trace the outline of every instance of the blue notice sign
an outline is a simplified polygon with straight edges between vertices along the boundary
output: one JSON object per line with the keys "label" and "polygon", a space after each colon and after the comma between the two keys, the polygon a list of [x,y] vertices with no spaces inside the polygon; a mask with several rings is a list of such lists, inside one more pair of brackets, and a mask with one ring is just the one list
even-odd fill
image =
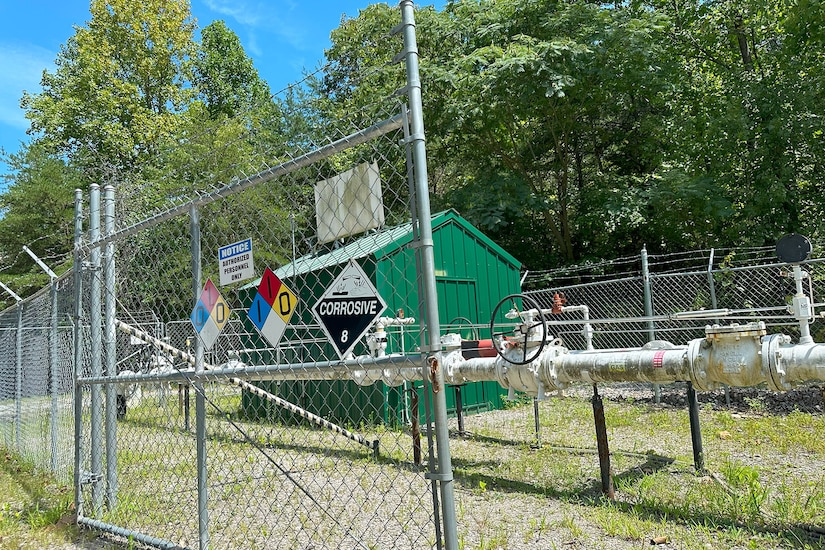
{"label": "blue notice sign", "polygon": [[252,247],[252,242],[250,238],[228,245],[224,246],[219,249],[218,253],[220,280],[220,285],[222,286],[252,278],[255,276]]}

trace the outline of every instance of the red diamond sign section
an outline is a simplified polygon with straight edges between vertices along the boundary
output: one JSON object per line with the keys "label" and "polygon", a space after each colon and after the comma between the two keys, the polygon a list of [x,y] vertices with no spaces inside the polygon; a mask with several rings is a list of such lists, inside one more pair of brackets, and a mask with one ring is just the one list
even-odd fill
{"label": "red diamond sign section", "polygon": [[207,350],[211,349],[228,321],[230,311],[228,305],[212,281],[208,279],[190,317],[196,332]]}
{"label": "red diamond sign section", "polygon": [[353,259],[347,265],[321,297],[313,308],[313,313],[342,360],[348,356],[358,342],[386,308],[386,304],[362,269]]}
{"label": "red diamond sign section", "polygon": [[248,311],[248,316],[263,337],[267,339],[272,346],[277,346],[296,307],[297,299],[295,294],[267,267],[259,285],[258,290]]}

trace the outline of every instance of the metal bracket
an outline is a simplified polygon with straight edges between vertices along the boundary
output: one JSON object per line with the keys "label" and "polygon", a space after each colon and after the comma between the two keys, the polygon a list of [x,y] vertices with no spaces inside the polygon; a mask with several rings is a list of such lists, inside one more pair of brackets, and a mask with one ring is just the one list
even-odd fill
{"label": "metal bracket", "polygon": [[403,137],[405,138],[399,140],[399,145],[403,146],[412,143],[416,141],[425,141],[425,137],[423,133],[413,133],[408,136]]}
{"label": "metal bracket", "polygon": [[450,482],[454,480],[453,474],[451,472],[446,474],[438,473],[432,473],[428,472],[424,474],[425,479],[438,481],[441,482]]}
{"label": "metal bracket", "polygon": [[83,485],[96,484],[103,480],[103,476],[102,473],[98,473],[83,471],[80,475],[80,484]]}
{"label": "metal bracket", "polygon": [[389,36],[393,36],[403,31],[404,27],[408,24],[404,23],[400,23],[394,27],[389,31]]}

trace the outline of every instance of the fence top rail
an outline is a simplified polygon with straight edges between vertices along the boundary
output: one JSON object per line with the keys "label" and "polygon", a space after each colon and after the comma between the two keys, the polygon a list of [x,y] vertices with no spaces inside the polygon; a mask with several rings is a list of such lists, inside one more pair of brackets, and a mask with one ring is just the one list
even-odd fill
{"label": "fence top rail", "polygon": [[10,306],[4,310],[0,311],[0,320],[7,314],[14,311],[19,307],[24,307],[39,299],[49,292],[53,284],[59,292],[62,283],[73,276],[73,271],[69,269],[51,282],[40,289],[33,294]]}
{"label": "fence top rail", "polygon": [[74,248],[78,252],[87,253],[93,249],[137,233],[170,219],[190,211],[191,208],[206,205],[241,192],[247,189],[305,167],[338,153],[389,133],[402,127],[405,119],[404,112],[387,119],[304,154],[281,163],[246,178],[235,180],[215,190],[198,196],[188,201],[129,226],[99,238],[93,242],[81,242]]}

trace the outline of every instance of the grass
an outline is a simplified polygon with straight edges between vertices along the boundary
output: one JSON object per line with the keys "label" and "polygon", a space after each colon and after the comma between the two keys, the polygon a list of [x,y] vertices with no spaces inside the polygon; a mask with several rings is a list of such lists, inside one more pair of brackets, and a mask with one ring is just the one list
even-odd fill
{"label": "grass", "polygon": [[71,501],[72,496],[70,487],[56,483],[52,477],[35,469],[33,465],[25,462],[12,453],[0,450],[0,532],[0,548],[44,548],[56,546],[78,539],[81,535],[74,523]]}
{"label": "grass", "polygon": [[[707,474],[694,472],[688,415],[686,410],[633,402],[605,403],[605,408],[616,497],[613,502],[601,495],[591,407],[586,399],[563,398],[540,402],[543,447],[532,451],[532,405],[525,405],[464,420],[473,435],[453,441],[452,456],[460,488],[459,499],[477,498],[480,485],[514,500],[528,495],[553,500],[562,506],[550,523],[568,532],[567,539],[548,546],[590,538],[590,546],[636,547],[663,533],[677,548],[820,549],[825,542],[825,473],[823,469],[825,417],[796,411],[772,417],[759,402],[752,414],[738,414],[706,407],[700,411]],[[536,520],[532,519],[523,527],[523,540],[537,540]],[[467,548],[483,548],[483,542],[468,531],[462,536]],[[472,516],[470,505],[461,503],[465,516]],[[539,508],[540,517],[551,517]]]}
{"label": "grass", "polygon": [[[534,449],[532,401],[515,404],[507,410],[470,415],[465,420],[470,436],[451,439],[460,547],[467,550],[588,547],[613,549],[648,547],[651,539],[666,535],[670,547],[683,549],[730,548],[760,550],[821,548],[825,541],[818,533],[825,527],[825,416],[797,411],[772,416],[761,401],[746,414],[704,407],[700,413],[707,473],[697,474],[694,469],[687,410],[632,401],[604,402],[616,499],[611,501],[601,494],[591,403],[585,398],[552,398],[540,403],[542,448]],[[412,464],[409,433],[384,427],[358,426],[369,439],[381,439],[382,456],[376,460],[365,448],[309,425],[256,423],[234,415],[239,406],[237,394],[218,394],[213,397],[263,450],[256,450],[226,422],[226,415],[208,409],[208,467],[212,543],[217,547],[267,548],[282,540],[298,546],[328,547],[353,543],[349,532],[359,532],[368,547],[419,548],[432,538],[432,501],[424,470]],[[117,506],[105,511],[101,519],[162,538],[197,546],[194,411],[189,432],[185,430],[175,395],[164,408],[151,400],[129,410],[127,419],[118,424],[120,494]],[[59,521],[68,511],[69,491],[12,458],[11,465],[3,468],[0,489],[0,546],[45,547],[78,535],[76,529]],[[309,490],[318,507],[296,488],[276,464]]]}

